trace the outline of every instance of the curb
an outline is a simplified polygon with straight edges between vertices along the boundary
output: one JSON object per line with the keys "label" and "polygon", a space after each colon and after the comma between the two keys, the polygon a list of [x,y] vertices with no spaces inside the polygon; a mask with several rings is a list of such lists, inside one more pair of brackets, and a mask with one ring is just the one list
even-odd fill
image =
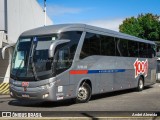
{"label": "curb", "polygon": [[1,83],[0,86],[0,95],[9,95],[9,83]]}

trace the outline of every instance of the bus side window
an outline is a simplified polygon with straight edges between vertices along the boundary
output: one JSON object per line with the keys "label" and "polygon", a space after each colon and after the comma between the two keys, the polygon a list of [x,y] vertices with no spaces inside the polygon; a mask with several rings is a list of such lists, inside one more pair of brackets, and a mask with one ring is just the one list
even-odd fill
{"label": "bus side window", "polygon": [[139,57],[143,58],[147,58],[148,56],[148,44],[139,42]]}
{"label": "bus side window", "polygon": [[56,68],[57,70],[64,69],[68,69],[70,66],[70,60],[69,59],[70,57],[68,49],[61,49],[59,50],[57,56],[58,54],[57,59],[57,64]]}
{"label": "bus side window", "polygon": [[100,44],[99,35],[97,35],[93,33],[86,33],[86,37],[85,37],[84,41],[80,55],[80,59],[83,59],[89,56],[96,55],[100,55]]}
{"label": "bus side window", "polygon": [[120,55],[120,56],[127,57],[128,57],[128,40],[123,39],[119,39],[117,42],[117,48]]}
{"label": "bus side window", "polygon": [[129,39],[128,44],[128,49],[129,57],[138,57],[138,43],[134,41],[130,41]]}
{"label": "bus side window", "polygon": [[149,58],[152,58],[156,56],[156,46],[154,45],[149,44],[148,47],[149,45],[148,50]]}
{"label": "bus side window", "polygon": [[115,56],[120,56],[120,50],[118,46],[119,38],[115,38]]}
{"label": "bus side window", "polygon": [[152,45],[154,57],[156,56],[156,45]]}
{"label": "bus side window", "polygon": [[115,42],[114,37],[106,36],[101,35],[100,37],[101,45],[101,55],[110,56],[115,56]]}
{"label": "bus side window", "polygon": [[152,58],[152,47],[149,43],[148,45],[148,57],[151,58]]}

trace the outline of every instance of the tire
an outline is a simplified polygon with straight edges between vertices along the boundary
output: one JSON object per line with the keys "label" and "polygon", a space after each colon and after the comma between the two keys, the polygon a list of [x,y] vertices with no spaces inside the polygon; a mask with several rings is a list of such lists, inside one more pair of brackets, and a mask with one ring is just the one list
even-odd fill
{"label": "tire", "polygon": [[84,83],[79,87],[76,99],[76,103],[85,103],[89,101],[91,97],[91,89],[90,85],[86,84],[88,83]]}
{"label": "tire", "polygon": [[142,91],[144,87],[144,82],[142,77],[140,77],[138,81],[137,91]]}

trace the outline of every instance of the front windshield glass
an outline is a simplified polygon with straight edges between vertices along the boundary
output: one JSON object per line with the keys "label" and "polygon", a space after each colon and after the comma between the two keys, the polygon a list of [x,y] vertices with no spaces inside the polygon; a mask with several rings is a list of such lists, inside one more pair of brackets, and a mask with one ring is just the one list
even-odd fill
{"label": "front windshield glass", "polygon": [[[29,58],[29,55],[32,42],[31,43],[31,38],[21,38],[17,44],[15,48],[15,51],[13,57],[12,63],[12,67],[11,74],[15,75],[15,77],[20,76],[25,76],[23,75],[27,74],[27,70],[28,62],[29,62],[27,58]],[[31,76],[33,77],[32,74]]]}
{"label": "front windshield glass", "polygon": [[[20,38],[16,45],[12,60],[11,73],[11,78],[18,80],[32,81],[33,80],[43,80],[54,76],[62,72],[70,67],[76,51],[82,32],[72,31],[68,31],[70,32],[65,32],[58,34],[49,35],[43,36],[23,37],[20,37]],[[52,43],[56,40],[60,40],[63,39],[68,39],[71,41],[68,43],[63,44],[57,46],[55,51],[56,57],[56,59],[54,58],[49,58],[49,48]],[[57,66],[57,69],[55,69],[55,66]]]}
{"label": "front windshield glass", "polygon": [[[35,37],[21,37],[18,42],[15,48],[15,49],[12,60],[11,73],[11,78],[17,79],[28,80],[38,80],[42,78],[38,78],[44,74],[47,75],[50,73],[47,74],[48,71],[51,72],[51,65],[48,65],[48,62],[52,62],[48,59],[48,49],[51,43],[56,39],[57,39],[57,35],[56,34],[51,36]],[[45,73],[44,73],[40,76],[38,76],[39,72],[47,72]]]}

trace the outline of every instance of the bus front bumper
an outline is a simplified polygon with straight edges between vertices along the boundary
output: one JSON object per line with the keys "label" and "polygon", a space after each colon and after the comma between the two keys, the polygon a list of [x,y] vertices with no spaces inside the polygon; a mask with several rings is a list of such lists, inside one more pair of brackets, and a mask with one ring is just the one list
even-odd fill
{"label": "bus front bumper", "polygon": [[10,84],[10,96],[17,99],[30,100],[46,101],[57,101],[56,92],[56,85],[55,87],[54,83],[53,83],[49,85],[46,85],[38,87],[26,87],[16,86],[12,84]]}

